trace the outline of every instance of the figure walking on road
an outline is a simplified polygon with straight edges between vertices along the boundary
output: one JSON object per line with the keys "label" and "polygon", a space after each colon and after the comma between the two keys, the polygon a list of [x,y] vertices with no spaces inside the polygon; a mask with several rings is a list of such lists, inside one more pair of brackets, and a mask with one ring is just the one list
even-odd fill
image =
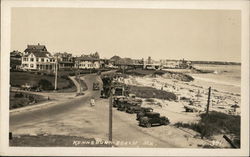
{"label": "figure walking on road", "polygon": [[95,106],[95,101],[94,97],[91,97],[90,104],[91,107]]}

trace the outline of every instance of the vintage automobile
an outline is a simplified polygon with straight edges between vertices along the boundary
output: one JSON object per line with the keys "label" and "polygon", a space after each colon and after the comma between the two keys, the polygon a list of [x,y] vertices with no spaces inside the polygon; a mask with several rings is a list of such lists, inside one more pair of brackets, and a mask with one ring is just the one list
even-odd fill
{"label": "vintage automobile", "polygon": [[21,90],[26,90],[30,91],[32,87],[30,84],[26,83],[23,85],[21,85]]}
{"label": "vintage automobile", "polygon": [[137,106],[138,104],[138,102],[129,100],[125,100],[127,101],[123,101],[120,103],[118,103],[118,108],[116,108],[120,111],[126,111],[128,107],[133,106]]}
{"label": "vintage automobile", "polygon": [[139,101],[133,101],[133,103],[134,105],[127,106],[126,111],[127,113],[131,113],[131,114],[135,113],[139,113],[141,111],[142,107],[141,106],[141,102]]}
{"label": "vintage automobile", "polygon": [[131,113],[131,114],[140,112],[141,108],[141,106],[137,105],[135,106],[128,106],[126,110],[127,113]]}
{"label": "vintage automobile", "polygon": [[128,94],[128,97],[133,98],[135,99],[136,97],[136,95],[134,94]]}
{"label": "vintage automobile", "polygon": [[115,87],[114,90],[113,96],[120,96],[124,95],[124,88],[122,87]]}
{"label": "vintage automobile", "polygon": [[141,117],[144,117],[147,112],[153,112],[153,109],[149,107],[141,107],[140,113],[139,111],[136,116],[136,120],[140,120]]}
{"label": "vintage automobile", "polygon": [[99,90],[100,88],[100,87],[98,82],[94,82],[93,85],[93,90]]}
{"label": "vintage automobile", "polygon": [[118,107],[118,105],[122,102],[127,101],[127,97],[125,96],[113,96],[113,107]]}
{"label": "vintage automobile", "polygon": [[147,127],[147,128],[151,127],[151,126],[156,124],[161,125],[168,125],[170,123],[168,118],[164,116],[160,116],[160,114],[155,112],[149,112],[147,113],[146,113],[144,117],[140,118],[139,125],[140,126]]}

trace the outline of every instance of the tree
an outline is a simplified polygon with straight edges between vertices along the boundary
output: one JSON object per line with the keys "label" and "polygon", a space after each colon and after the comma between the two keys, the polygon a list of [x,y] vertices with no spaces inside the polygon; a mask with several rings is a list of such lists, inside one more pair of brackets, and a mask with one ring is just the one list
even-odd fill
{"label": "tree", "polygon": [[99,59],[100,57],[98,52],[94,52],[96,53],[91,53],[90,56],[94,58]]}

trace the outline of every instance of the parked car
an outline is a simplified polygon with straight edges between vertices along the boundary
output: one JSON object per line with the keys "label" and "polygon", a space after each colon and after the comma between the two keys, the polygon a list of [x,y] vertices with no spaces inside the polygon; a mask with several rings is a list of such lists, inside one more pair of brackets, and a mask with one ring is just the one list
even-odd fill
{"label": "parked car", "polygon": [[142,102],[137,100],[130,102],[134,104],[133,105],[127,106],[126,111],[127,113],[131,113],[131,114],[135,113],[139,113],[140,112],[142,107],[141,106]]}
{"label": "parked car", "polygon": [[136,120],[140,120],[140,118],[145,116],[145,114],[149,112],[153,112],[153,109],[149,107],[141,107],[141,108],[140,112],[137,113]]}
{"label": "parked car", "polygon": [[113,96],[113,107],[118,107],[118,104],[123,101],[126,101],[128,99],[124,96]]}
{"label": "parked car", "polygon": [[23,85],[21,85],[21,90],[26,90],[30,91],[32,87],[30,84],[26,83]]}
{"label": "parked car", "polygon": [[128,97],[133,98],[135,99],[136,97],[136,95],[134,94],[128,94]]}
{"label": "parked car", "polygon": [[160,114],[155,112],[150,112],[146,114],[146,116],[141,118],[139,122],[139,126],[147,127],[147,128],[151,127],[151,126],[156,124],[161,125],[168,125],[170,123],[168,118],[164,116],[160,116]]}
{"label": "parked car", "polygon": [[122,102],[118,104],[118,108],[116,108],[120,111],[126,111],[128,107],[133,106],[139,105],[138,104],[138,102],[127,100],[126,101],[122,101]]}
{"label": "parked car", "polygon": [[137,106],[128,106],[126,110],[127,113],[131,113],[131,114],[135,113],[139,113],[141,109],[141,106],[139,105],[135,105]]}

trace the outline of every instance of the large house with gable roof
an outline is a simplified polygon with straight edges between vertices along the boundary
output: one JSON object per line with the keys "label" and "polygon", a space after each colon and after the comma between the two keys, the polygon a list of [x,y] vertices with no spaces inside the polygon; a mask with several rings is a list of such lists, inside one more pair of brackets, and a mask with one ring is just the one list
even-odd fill
{"label": "large house with gable roof", "polygon": [[21,68],[27,70],[54,70],[55,68],[55,60],[52,55],[48,52],[45,45],[40,45],[38,42],[38,45],[27,45],[27,48],[25,49],[23,53],[22,60]]}

